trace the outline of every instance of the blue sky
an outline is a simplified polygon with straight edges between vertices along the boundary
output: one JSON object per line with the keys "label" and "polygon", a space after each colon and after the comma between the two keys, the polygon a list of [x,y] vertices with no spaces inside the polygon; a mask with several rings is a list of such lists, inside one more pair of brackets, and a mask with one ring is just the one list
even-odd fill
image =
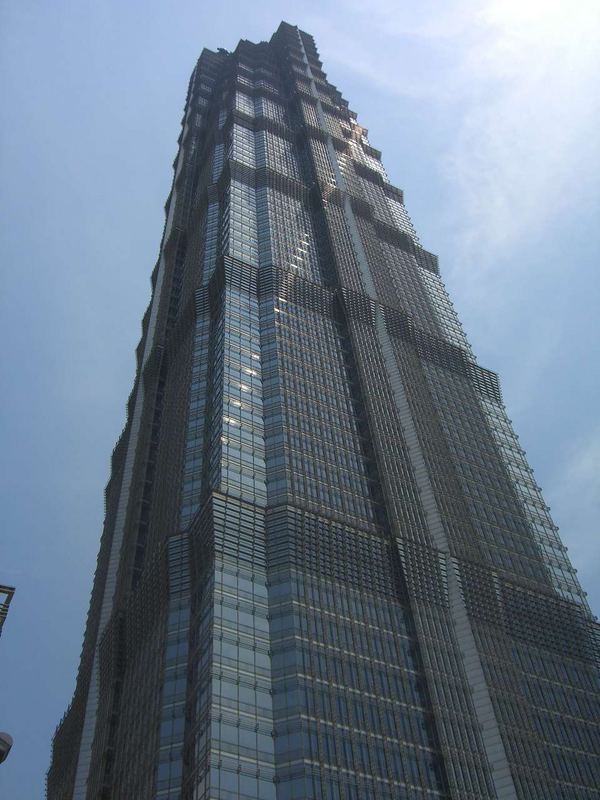
{"label": "blue sky", "polygon": [[103,495],[112,447],[123,425],[142,315],[149,298],[149,276],[156,259],[187,82],[202,46],[234,48],[239,38],[268,39],[283,17],[314,34],[329,78],[342,90],[382,154],[391,181],[401,187],[424,246],[439,254],[442,273],[481,364],[500,372],[507,406],[596,614],[600,612],[600,486],[599,263],[600,69],[600,5],[584,0],[492,0],[407,3],[388,0],[244,4],[139,2],[20,2],[0,6],[1,265],[0,322],[2,329],[2,536],[0,542],[0,580],[18,587],[0,645],[2,672],[0,726],[16,738],[12,755],[0,769],[0,796],[16,800],[42,797],[51,735],[72,694],[102,522]]}

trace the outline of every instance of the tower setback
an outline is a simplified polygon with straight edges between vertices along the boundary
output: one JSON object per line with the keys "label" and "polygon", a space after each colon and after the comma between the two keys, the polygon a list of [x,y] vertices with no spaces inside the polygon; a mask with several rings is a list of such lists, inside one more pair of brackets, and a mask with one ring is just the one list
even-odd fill
{"label": "tower setback", "polygon": [[439,276],[437,258],[422,247],[404,205],[402,191],[390,184],[378,153],[338,90],[328,82],[311,36],[283,22],[268,43],[240,42],[234,52],[203,50],[190,80],[161,247],[137,353],[137,372],[106,492],[106,514],[74,698],[56,732],[47,784],[49,800],[398,800],[563,800],[600,798],[599,630],[505,411],[497,376],[477,363]]}

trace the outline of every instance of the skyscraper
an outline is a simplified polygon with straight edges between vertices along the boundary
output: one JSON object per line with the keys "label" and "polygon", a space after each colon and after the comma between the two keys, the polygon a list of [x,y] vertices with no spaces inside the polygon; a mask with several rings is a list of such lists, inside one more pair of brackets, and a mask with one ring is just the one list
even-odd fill
{"label": "skyscraper", "polygon": [[397,188],[389,183],[378,152],[337,89],[328,82],[311,36],[283,22],[268,44],[242,41],[234,52],[204,50],[191,77],[150,307],[145,314],[126,426],[113,454],[104,528],[74,698],[55,735],[48,785],[49,800],[96,798],[187,800],[337,800],[467,798],[542,800],[600,797],[599,631],[505,412],[496,375],[477,364],[439,277],[437,258],[421,246]]}

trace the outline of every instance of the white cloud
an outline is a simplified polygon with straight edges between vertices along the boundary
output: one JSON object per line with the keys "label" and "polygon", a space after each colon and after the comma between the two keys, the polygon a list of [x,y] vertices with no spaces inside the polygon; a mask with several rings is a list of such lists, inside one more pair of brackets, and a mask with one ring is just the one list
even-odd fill
{"label": "white cloud", "polygon": [[457,187],[468,225],[463,245],[467,262],[472,260],[474,251],[482,252],[482,244],[497,253],[499,249],[516,247],[521,239],[535,235],[590,189],[589,181],[600,158],[594,122],[600,110],[598,99],[600,5],[587,3],[574,4],[562,1],[518,3],[511,0],[490,3],[479,16],[481,35],[467,51],[460,67],[461,84],[466,87],[471,80],[474,88],[468,90],[475,100],[464,120],[449,159],[449,172]]}

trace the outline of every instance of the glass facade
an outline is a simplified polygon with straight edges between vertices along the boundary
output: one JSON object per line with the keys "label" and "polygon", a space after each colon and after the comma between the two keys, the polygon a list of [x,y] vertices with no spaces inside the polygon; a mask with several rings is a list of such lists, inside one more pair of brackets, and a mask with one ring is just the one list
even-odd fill
{"label": "glass facade", "polygon": [[599,630],[505,411],[496,374],[478,365],[439,275],[437,257],[422,248],[399,190],[391,184],[368,134],[324,72],[311,36],[283,22],[268,44],[242,41],[234,52],[204,50],[190,80],[163,240],[137,355],[138,370],[106,492],[106,515],[75,695],[55,734],[48,784],[48,800],[140,798],[151,800],[443,800],[600,798]]}

